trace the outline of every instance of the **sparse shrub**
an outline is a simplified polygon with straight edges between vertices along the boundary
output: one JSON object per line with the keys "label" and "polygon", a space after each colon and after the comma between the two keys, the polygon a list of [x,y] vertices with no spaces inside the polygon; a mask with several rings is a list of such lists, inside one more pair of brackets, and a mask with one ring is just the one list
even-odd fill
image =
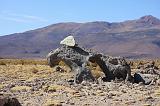
{"label": "sparse shrub", "polygon": [[0,59],[0,65],[4,65],[8,64],[13,65],[48,65],[47,62],[47,60],[43,59],[36,59],[38,60],[32,59]]}
{"label": "sparse shrub", "polygon": [[94,78],[98,79],[98,78],[103,76],[104,74],[104,73],[100,67],[96,62],[89,62],[88,61],[87,66],[91,71],[91,72],[94,77]]}
{"label": "sparse shrub", "polygon": [[60,61],[59,64],[61,66],[66,66],[66,63],[62,61]]}
{"label": "sparse shrub", "polygon": [[53,100],[49,99],[49,101],[48,99],[44,105],[45,106],[62,106],[61,102],[58,100]]}
{"label": "sparse shrub", "polygon": [[0,61],[0,65],[5,65],[7,64],[2,61]]}
{"label": "sparse shrub", "polygon": [[155,91],[156,96],[160,97],[160,88]]}
{"label": "sparse shrub", "polygon": [[23,61],[25,60],[20,60],[20,61],[23,66],[25,62]]}
{"label": "sparse shrub", "polygon": [[0,84],[0,89],[3,89],[5,86],[6,85]]}
{"label": "sparse shrub", "polygon": [[58,85],[49,85],[51,86],[46,86],[44,87],[44,91],[51,92],[56,92],[57,90],[61,90],[65,88],[64,86]]}
{"label": "sparse shrub", "polygon": [[98,78],[103,76],[104,74],[104,73],[98,64],[94,70],[91,70],[91,72],[94,77],[94,78],[98,79]]}

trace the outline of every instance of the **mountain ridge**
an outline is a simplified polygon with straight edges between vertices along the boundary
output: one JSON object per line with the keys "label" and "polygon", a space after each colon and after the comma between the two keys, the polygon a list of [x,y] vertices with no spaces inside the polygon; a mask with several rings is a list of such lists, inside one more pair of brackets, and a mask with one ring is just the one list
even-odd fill
{"label": "mountain ridge", "polygon": [[78,43],[83,46],[106,54],[117,56],[121,56],[134,58],[145,57],[151,58],[156,57],[160,57],[158,53],[159,52],[160,52],[160,21],[159,19],[150,15],[147,15],[135,20],[130,20],[122,22],[111,22],[113,23],[102,21],[98,21],[82,23],[69,22],[67,23],[59,23],[50,25],[45,27],[32,30],[21,33],[9,34],[11,35],[0,36],[0,57],[4,57],[27,58],[33,58],[31,57],[40,58],[44,58],[48,52],[52,49],[54,49],[60,46],[59,43],[62,39],[72,33]]}

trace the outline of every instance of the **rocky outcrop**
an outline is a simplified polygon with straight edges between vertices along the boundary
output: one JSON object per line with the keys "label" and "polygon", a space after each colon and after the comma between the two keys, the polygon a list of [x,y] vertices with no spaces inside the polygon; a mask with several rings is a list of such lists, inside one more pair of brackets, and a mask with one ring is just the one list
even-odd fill
{"label": "rocky outcrop", "polygon": [[52,67],[56,66],[61,61],[65,62],[71,69],[71,70],[75,71],[76,75],[75,76],[75,81],[76,83],[80,83],[84,80],[94,81],[95,79],[92,74],[90,69],[87,66],[89,62],[96,63],[97,63],[104,73],[105,74],[105,78],[108,82],[108,80],[112,80],[116,78],[131,81],[132,79],[130,66],[127,63],[124,58],[118,57],[113,57],[101,54],[102,53],[95,53],[85,49],[83,49],[77,45],[73,46],[69,46],[65,44],[61,46],[61,47],[51,51],[47,56],[48,64]]}

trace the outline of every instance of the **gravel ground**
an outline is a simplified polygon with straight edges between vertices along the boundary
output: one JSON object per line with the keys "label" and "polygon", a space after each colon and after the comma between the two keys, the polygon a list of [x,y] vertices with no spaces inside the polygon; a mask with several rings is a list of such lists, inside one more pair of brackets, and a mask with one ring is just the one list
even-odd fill
{"label": "gravel ground", "polygon": [[74,73],[69,71],[57,72],[53,69],[52,69],[45,65],[0,65],[0,94],[9,95],[18,99],[22,106],[69,106],[73,105],[78,106],[130,106],[160,106],[160,83],[153,83],[149,85],[145,85],[141,83],[138,84],[134,83],[134,84],[127,82],[122,81],[118,81],[104,82],[100,79],[96,82],[89,82],[83,81],[82,84],[75,84],[71,82],[74,77]]}

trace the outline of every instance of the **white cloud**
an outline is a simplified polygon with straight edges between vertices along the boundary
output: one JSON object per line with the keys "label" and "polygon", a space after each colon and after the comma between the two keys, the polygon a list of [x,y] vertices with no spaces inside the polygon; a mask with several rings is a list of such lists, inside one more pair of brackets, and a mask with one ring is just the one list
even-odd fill
{"label": "white cloud", "polygon": [[47,22],[49,21],[41,17],[31,15],[21,14],[11,13],[6,11],[2,11],[1,13],[0,11],[0,18],[4,20],[6,20],[18,22],[28,23],[35,22]]}
{"label": "white cloud", "polygon": [[30,21],[18,18],[10,17],[4,17],[1,19],[12,21],[25,23],[30,22]]}

